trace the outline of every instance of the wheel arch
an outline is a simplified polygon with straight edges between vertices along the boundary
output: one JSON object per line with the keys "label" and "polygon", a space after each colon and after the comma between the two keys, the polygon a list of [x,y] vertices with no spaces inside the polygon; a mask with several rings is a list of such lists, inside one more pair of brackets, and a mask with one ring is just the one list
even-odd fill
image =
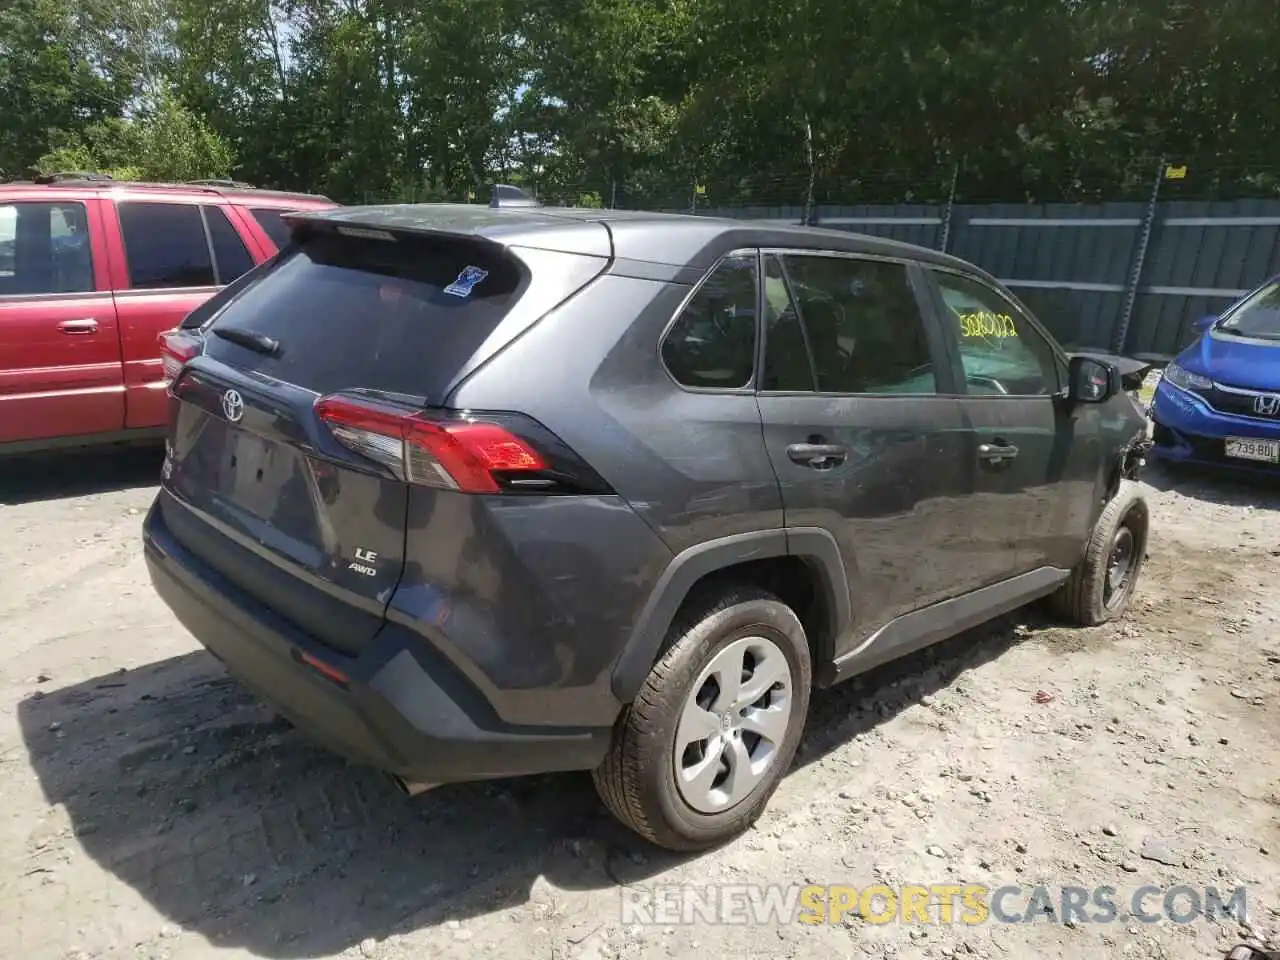
{"label": "wheel arch", "polygon": [[834,660],[836,639],[848,630],[852,615],[848,579],[839,547],[830,532],[821,528],[796,528],[749,532],[723,537],[690,547],[672,559],[644,605],[611,675],[612,693],[624,704],[632,701],[669,640],[670,627],[685,605],[730,583],[753,583],[770,590],[792,606],[807,631],[816,679],[826,675],[825,666]]}
{"label": "wheel arch", "polygon": [[1096,524],[1105,508],[1119,493],[1123,481],[1136,481],[1144,465],[1152,443],[1145,430],[1133,436],[1129,442],[1119,446],[1104,460],[1098,482],[1098,500],[1092,520]]}

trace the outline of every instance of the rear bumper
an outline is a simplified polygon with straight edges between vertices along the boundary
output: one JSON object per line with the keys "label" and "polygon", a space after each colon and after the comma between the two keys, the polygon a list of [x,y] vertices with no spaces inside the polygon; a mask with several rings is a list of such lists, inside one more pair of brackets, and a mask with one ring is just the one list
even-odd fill
{"label": "rear bumper", "polygon": [[611,734],[610,728],[562,729],[512,727],[485,715],[479,695],[450,665],[423,649],[421,640],[389,623],[362,656],[347,659],[318,644],[235,587],[181,546],[168,531],[155,505],[144,522],[145,557],[154,588],[183,624],[232,674],[316,741],[357,763],[370,765],[414,781],[442,783],[592,768],[602,761]]}
{"label": "rear bumper", "polygon": [[1280,440],[1280,423],[1219,413],[1198,397],[1162,381],[1157,388],[1152,405],[1154,453],[1166,461],[1197,464],[1256,473],[1280,473],[1280,465],[1232,458],[1225,456],[1223,440],[1226,436]]}

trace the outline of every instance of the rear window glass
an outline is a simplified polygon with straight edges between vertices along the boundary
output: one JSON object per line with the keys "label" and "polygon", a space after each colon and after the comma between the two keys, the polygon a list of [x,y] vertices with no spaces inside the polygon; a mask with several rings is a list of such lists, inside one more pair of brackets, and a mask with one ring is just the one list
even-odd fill
{"label": "rear window glass", "polygon": [[522,293],[523,277],[519,264],[487,246],[454,240],[412,239],[396,241],[353,239],[326,234],[309,238],[233,300],[213,324],[211,331],[233,328],[271,338],[279,343],[277,354],[269,356],[214,335],[209,337],[205,354],[243,369],[251,370],[322,393],[361,388],[430,397],[444,387],[491,334]]}
{"label": "rear window glass", "polygon": [[274,209],[257,208],[250,210],[253,216],[263,230],[278,248],[283,248],[290,242],[290,229],[282,218],[282,211]]}

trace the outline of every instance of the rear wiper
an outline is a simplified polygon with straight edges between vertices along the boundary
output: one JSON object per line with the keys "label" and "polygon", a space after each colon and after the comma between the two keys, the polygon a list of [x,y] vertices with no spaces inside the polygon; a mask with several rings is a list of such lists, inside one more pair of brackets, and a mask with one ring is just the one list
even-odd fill
{"label": "rear wiper", "polygon": [[280,350],[280,341],[263,334],[241,329],[214,327],[211,332],[220,338],[263,354],[274,355]]}

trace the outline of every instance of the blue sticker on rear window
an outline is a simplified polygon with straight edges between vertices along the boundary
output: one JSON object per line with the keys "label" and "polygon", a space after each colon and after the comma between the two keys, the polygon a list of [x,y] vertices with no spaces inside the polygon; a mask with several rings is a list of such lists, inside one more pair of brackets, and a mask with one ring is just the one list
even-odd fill
{"label": "blue sticker on rear window", "polygon": [[473,288],[488,276],[488,271],[475,266],[468,266],[463,269],[454,282],[444,288],[444,293],[463,298],[470,296]]}

